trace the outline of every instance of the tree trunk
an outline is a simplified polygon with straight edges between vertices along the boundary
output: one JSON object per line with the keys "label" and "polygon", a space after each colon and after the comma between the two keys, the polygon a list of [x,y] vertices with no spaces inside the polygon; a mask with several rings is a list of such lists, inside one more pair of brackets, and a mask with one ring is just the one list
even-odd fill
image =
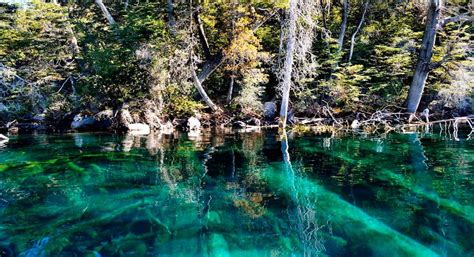
{"label": "tree trunk", "polygon": [[100,8],[104,16],[107,20],[110,25],[112,26],[116,24],[115,20],[114,19],[110,13],[107,8],[104,4],[102,0],[95,0],[95,2]]}
{"label": "tree trunk", "polygon": [[[190,14],[194,17],[191,17],[191,23],[194,19],[198,24],[199,35],[202,47],[207,59],[205,63],[201,66],[201,71],[197,75],[193,65],[191,65],[193,82],[196,88],[207,104],[213,111],[218,111],[220,110],[218,106],[216,106],[208,96],[202,86],[202,83],[224,62],[225,58],[224,52],[222,51],[219,53],[212,56],[211,55],[208,42],[201,22],[199,16],[195,14]],[[255,31],[260,27],[267,21],[277,13],[275,11],[274,13],[264,18],[260,21],[258,21],[252,25],[252,30]]]}
{"label": "tree trunk", "polygon": [[198,26],[198,29],[199,33],[198,33],[201,44],[203,48],[203,50],[207,60],[211,59],[211,54],[209,45],[204,29],[202,22],[199,16],[199,12],[195,12],[197,13],[194,13],[194,19]]}
{"label": "tree trunk", "polygon": [[177,32],[176,31],[176,20],[174,14],[174,9],[173,0],[167,0],[167,6],[168,24],[169,28],[172,35],[175,36]]}
{"label": "tree trunk", "polygon": [[235,78],[234,80],[234,75],[232,75],[230,76],[230,80],[227,96],[227,100],[226,98],[228,105],[232,100],[233,94],[234,82]]}
{"label": "tree trunk", "polygon": [[341,51],[343,47],[345,32],[346,32],[347,22],[349,10],[349,5],[348,0],[344,0],[343,3],[343,17],[340,31],[338,39],[338,50]]}
{"label": "tree trunk", "polygon": [[321,7],[322,12],[323,26],[324,30],[327,31],[327,23],[326,12],[326,8],[323,7],[323,0],[320,0],[319,3]]}
{"label": "tree trunk", "polygon": [[350,51],[348,59],[348,62],[351,62],[352,57],[354,49],[355,42],[355,38],[357,34],[360,30],[365,20],[366,11],[367,11],[369,4],[368,0],[364,5],[364,7],[361,19],[356,30],[353,34],[351,38],[351,42]]}
{"label": "tree trunk", "polygon": [[128,9],[129,4],[129,0],[125,0],[124,6],[124,10],[127,11]]}
{"label": "tree trunk", "polygon": [[279,125],[280,129],[285,129],[287,121],[290,89],[292,77],[293,65],[294,60],[293,59],[296,37],[296,24],[297,16],[296,12],[297,6],[297,0],[290,0],[289,15],[288,36],[286,44],[286,52],[285,61],[283,69],[283,79],[281,87],[282,89],[282,101],[280,111],[280,116]]}
{"label": "tree trunk", "polygon": [[219,111],[219,107],[213,103],[213,102],[209,97],[202,86],[202,84],[197,75],[194,67],[191,64],[191,69],[192,77],[194,84],[199,93],[204,101],[214,112]]}
{"label": "tree trunk", "polygon": [[421,99],[428,74],[430,70],[430,64],[436,37],[436,30],[438,25],[440,13],[442,2],[442,0],[429,0],[429,5],[426,25],[419,54],[418,60],[411,85],[410,86],[407,103],[407,111],[410,113],[415,113],[417,110]]}

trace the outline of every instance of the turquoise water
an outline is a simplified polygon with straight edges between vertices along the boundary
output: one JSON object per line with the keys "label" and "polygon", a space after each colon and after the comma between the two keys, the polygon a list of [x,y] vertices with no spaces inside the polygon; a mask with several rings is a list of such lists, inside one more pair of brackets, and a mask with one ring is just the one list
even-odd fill
{"label": "turquoise water", "polygon": [[281,140],[275,132],[263,131],[259,133],[210,133],[189,137],[185,134],[141,136],[102,134],[78,134],[13,136],[7,144],[0,148],[0,256],[280,256],[474,256],[474,142],[461,135],[458,142],[447,135],[429,134],[393,134],[381,137],[351,135],[335,137],[323,136],[288,136],[288,140]]}

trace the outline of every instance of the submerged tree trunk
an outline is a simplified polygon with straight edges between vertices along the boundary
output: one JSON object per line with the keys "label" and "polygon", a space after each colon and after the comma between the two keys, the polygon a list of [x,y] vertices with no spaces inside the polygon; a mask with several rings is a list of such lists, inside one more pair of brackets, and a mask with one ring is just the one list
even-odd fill
{"label": "submerged tree trunk", "polygon": [[296,37],[297,4],[297,0],[290,0],[289,14],[288,27],[288,35],[286,45],[286,49],[285,60],[283,70],[283,80],[281,85],[282,93],[282,101],[280,111],[279,129],[285,129],[287,121],[288,112],[289,98],[292,77],[293,65],[294,60],[293,59]]}
{"label": "submerged tree trunk", "polygon": [[348,58],[348,62],[350,62],[352,58],[354,49],[355,42],[355,38],[357,34],[360,30],[365,20],[365,17],[369,4],[368,0],[364,5],[364,7],[361,19],[356,30],[353,34],[351,38],[351,43],[349,56]]}
{"label": "submerged tree trunk", "polygon": [[343,47],[345,33],[346,31],[349,8],[349,5],[348,0],[343,0],[343,13],[342,22],[339,34],[338,41],[338,50],[341,51]]}
{"label": "submerged tree trunk", "polygon": [[429,0],[429,5],[426,25],[419,54],[418,60],[411,85],[410,86],[407,103],[407,111],[410,113],[414,113],[417,111],[423,92],[424,88],[430,69],[430,64],[436,37],[436,32],[440,16],[440,11],[442,7],[442,0]]}
{"label": "submerged tree trunk", "polygon": [[116,24],[116,23],[113,17],[110,13],[107,8],[104,4],[102,0],[95,0],[95,2],[100,8],[104,16],[107,20],[110,25],[112,26]]}

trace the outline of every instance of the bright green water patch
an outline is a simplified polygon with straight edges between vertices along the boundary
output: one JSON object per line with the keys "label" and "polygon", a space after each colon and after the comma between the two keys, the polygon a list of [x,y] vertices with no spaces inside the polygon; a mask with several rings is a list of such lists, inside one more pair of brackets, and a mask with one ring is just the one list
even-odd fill
{"label": "bright green water patch", "polygon": [[472,256],[474,252],[474,181],[474,142],[467,140],[455,141],[436,135],[392,135],[382,138],[351,136],[336,138],[312,136],[290,138],[288,155],[284,155],[279,138],[272,131],[256,134],[205,134],[198,139],[189,140],[185,135],[154,135],[139,137],[102,134],[84,134],[13,136],[7,146],[0,150],[0,256],[283,256]]}

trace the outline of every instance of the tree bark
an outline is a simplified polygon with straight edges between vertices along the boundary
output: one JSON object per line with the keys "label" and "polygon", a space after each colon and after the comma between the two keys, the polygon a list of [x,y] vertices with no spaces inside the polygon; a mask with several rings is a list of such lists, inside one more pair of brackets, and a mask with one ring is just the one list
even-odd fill
{"label": "tree bark", "polygon": [[202,84],[197,75],[194,67],[191,65],[192,78],[195,86],[201,96],[203,100],[214,112],[219,111],[219,107],[215,104],[214,103],[209,97],[202,86]]}
{"label": "tree bark", "polygon": [[110,25],[112,26],[116,24],[116,23],[113,17],[110,13],[107,8],[104,4],[102,0],[95,0],[95,2],[100,8],[104,16],[107,20]]}
{"label": "tree bark", "polygon": [[211,54],[209,45],[204,29],[202,22],[199,16],[199,12],[195,12],[193,16],[195,21],[198,26],[198,33],[201,44],[203,48],[203,50],[207,60],[211,59]]}
{"label": "tree bark", "polygon": [[350,54],[349,52],[348,62],[352,62],[351,61],[353,54],[355,42],[355,38],[357,34],[360,30],[365,20],[366,11],[367,11],[369,4],[368,0],[364,5],[364,7],[361,19],[356,30],[352,35],[351,39]]}
{"label": "tree bark", "polygon": [[227,95],[227,100],[226,98],[228,105],[232,100],[233,94],[234,82],[235,78],[234,80],[234,76],[233,73],[230,77],[230,81]]}
{"label": "tree bark", "polygon": [[440,11],[442,7],[442,0],[429,0],[429,5],[426,24],[418,59],[412,82],[410,86],[407,103],[407,111],[414,114],[417,110],[423,93],[424,88],[430,69],[430,64],[436,37],[436,32],[440,16]]}
{"label": "tree bark", "polygon": [[341,51],[343,47],[345,32],[346,32],[347,22],[349,10],[349,5],[348,0],[343,0],[343,17],[340,31],[338,39],[338,50]]}
{"label": "tree bark", "polygon": [[167,0],[167,6],[168,24],[169,28],[172,35],[175,36],[177,32],[176,31],[176,20],[174,14],[174,9],[173,0]]}
{"label": "tree bark", "polygon": [[124,10],[127,11],[128,9],[129,4],[129,0],[125,0],[124,6]]}
{"label": "tree bark", "polygon": [[319,3],[321,7],[322,11],[323,26],[324,30],[327,30],[327,23],[326,12],[326,8],[323,7],[323,0],[320,0]]}
{"label": "tree bark", "polygon": [[281,85],[282,91],[282,101],[281,105],[280,112],[279,128],[284,130],[286,126],[288,113],[289,97],[292,77],[293,65],[294,60],[293,59],[296,37],[297,4],[297,0],[290,0],[288,32],[288,36],[286,44],[286,48],[285,61],[283,69],[283,80]]}

